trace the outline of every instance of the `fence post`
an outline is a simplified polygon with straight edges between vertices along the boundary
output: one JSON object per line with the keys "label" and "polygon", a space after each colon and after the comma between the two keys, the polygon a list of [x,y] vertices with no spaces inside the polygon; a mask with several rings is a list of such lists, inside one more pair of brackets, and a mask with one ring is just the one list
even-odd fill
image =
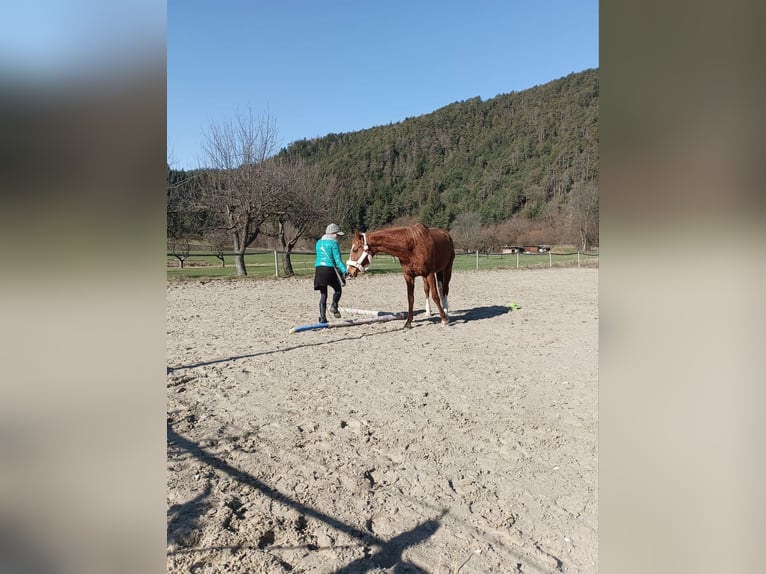
{"label": "fence post", "polygon": [[477,249],[475,253],[476,255],[476,270],[480,269],[479,268],[479,253]]}
{"label": "fence post", "polygon": [[516,255],[516,267],[518,270],[519,266],[519,253],[517,250]]}
{"label": "fence post", "polygon": [[275,269],[275,277],[279,278],[278,268],[278,264],[277,251],[278,250],[274,249],[274,253]]}
{"label": "fence post", "polygon": [[580,253],[578,249],[577,256],[577,266],[580,267]]}
{"label": "fence post", "polygon": [[552,268],[552,251],[549,251],[549,268]]}

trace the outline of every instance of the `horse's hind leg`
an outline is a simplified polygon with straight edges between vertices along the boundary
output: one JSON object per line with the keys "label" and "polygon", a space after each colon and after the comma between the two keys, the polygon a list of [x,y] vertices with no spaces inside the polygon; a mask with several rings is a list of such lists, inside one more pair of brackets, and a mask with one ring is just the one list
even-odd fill
{"label": "horse's hind leg", "polygon": [[442,297],[442,305],[446,313],[449,308],[448,298],[452,269],[452,264],[454,260],[454,255],[443,271],[439,272],[439,278],[440,294]]}
{"label": "horse's hind leg", "polygon": [[436,277],[433,273],[428,275],[427,279],[430,284],[430,288],[440,316],[442,324],[446,325],[449,322],[442,304],[442,302],[440,294],[436,284]]}
{"label": "horse's hind leg", "polygon": [[444,275],[443,271],[436,272],[436,284],[438,289],[438,293],[441,300],[442,307],[447,315],[448,312],[448,303],[447,294],[444,287]]}

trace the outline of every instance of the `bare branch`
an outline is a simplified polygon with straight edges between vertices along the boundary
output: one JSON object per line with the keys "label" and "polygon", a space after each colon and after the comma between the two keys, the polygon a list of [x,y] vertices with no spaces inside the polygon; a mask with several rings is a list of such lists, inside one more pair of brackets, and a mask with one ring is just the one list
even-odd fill
{"label": "bare branch", "polygon": [[262,226],[278,212],[280,185],[270,165],[271,157],[277,149],[277,133],[275,120],[269,114],[256,118],[250,108],[244,113],[238,112],[231,121],[210,125],[203,146],[209,165],[209,181],[203,192],[206,202],[219,219],[218,229],[228,231],[231,240],[238,274],[247,275],[243,256],[246,248],[253,243],[262,231]]}

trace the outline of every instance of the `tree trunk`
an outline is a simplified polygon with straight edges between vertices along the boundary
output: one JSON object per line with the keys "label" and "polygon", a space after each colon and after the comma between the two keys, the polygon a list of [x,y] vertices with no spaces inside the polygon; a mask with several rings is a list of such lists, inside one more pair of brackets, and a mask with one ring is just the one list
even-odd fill
{"label": "tree trunk", "polygon": [[247,272],[245,264],[245,253],[234,253],[234,260],[237,276],[247,276]]}
{"label": "tree trunk", "polygon": [[232,236],[234,249],[234,262],[237,276],[246,276],[247,272],[245,262],[245,251],[248,243],[234,231],[233,238]]}
{"label": "tree trunk", "polygon": [[294,276],[294,273],[291,262],[291,251],[282,251],[283,274],[285,277],[289,277]]}
{"label": "tree trunk", "polygon": [[588,240],[585,228],[581,227],[580,228],[580,232],[582,248],[583,252],[587,252],[588,242]]}
{"label": "tree trunk", "polygon": [[298,239],[297,235],[292,241],[287,241],[285,233],[285,214],[280,214],[278,218],[278,237],[281,247],[283,270],[284,277],[290,277],[294,276],[294,272],[291,261],[291,251]]}

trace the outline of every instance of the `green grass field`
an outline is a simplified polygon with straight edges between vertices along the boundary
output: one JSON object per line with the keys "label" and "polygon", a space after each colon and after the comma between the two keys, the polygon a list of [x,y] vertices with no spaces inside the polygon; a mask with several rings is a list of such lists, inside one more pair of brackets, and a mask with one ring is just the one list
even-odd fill
{"label": "green grass field", "polygon": [[[167,279],[174,280],[205,278],[220,278],[237,277],[232,256],[225,256],[225,266],[221,267],[221,260],[212,255],[196,254],[188,257],[185,261],[184,268],[179,268],[177,259],[171,256],[167,258]],[[518,256],[518,268],[542,268],[551,266],[577,266],[577,254],[569,251],[564,254],[522,254]],[[273,252],[246,254],[245,262],[249,276],[263,279],[276,278]],[[512,254],[492,254],[478,256],[478,270],[501,269],[517,269],[517,256]],[[293,253],[291,259],[293,270],[296,276],[313,276],[314,253]],[[386,255],[379,255],[367,273],[378,273],[401,272],[401,267],[396,259]],[[452,270],[477,270],[477,258],[475,254],[457,254]],[[598,256],[580,254],[580,266],[598,267]],[[278,255],[279,275],[283,276],[281,255]]]}

